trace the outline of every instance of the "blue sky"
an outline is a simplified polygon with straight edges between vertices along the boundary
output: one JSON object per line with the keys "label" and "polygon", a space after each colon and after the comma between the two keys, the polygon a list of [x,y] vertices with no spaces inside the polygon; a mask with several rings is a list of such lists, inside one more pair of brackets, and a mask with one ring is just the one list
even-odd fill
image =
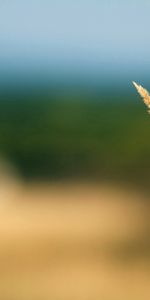
{"label": "blue sky", "polygon": [[150,25],[150,0],[128,0],[124,1],[118,0],[37,0],[0,0],[0,62],[2,70],[29,70],[33,69],[58,70],[64,69],[97,72],[102,69],[107,73],[116,71],[119,74],[125,73],[140,74],[140,72],[147,73],[150,71],[150,35],[149,31]]}

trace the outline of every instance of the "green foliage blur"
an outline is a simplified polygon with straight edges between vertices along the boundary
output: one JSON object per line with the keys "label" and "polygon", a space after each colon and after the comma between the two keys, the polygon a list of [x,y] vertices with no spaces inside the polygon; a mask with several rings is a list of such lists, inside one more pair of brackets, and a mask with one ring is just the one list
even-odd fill
{"label": "green foliage blur", "polygon": [[50,92],[44,93],[37,93],[6,95],[1,95],[0,100],[0,153],[15,165],[24,178],[32,178],[41,179],[50,178],[54,179],[67,178],[85,178],[122,179],[137,181],[145,183],[149,181],[150,155],[150,116],[146,113],[146,109],[138,97],[131,99],[131,96],[119,96],[117,100],[114,94],[107,97],[99,94],[89,93],[54,93]]}

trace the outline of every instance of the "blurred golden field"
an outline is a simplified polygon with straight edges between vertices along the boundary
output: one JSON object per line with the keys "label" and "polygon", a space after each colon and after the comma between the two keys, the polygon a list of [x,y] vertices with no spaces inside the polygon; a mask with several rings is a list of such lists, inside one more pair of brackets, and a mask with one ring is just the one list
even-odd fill
{"label": "blurred golden field", "polygon": [[60,96],[51,92],[28,94],[21,92],[5,95],[0,102],[0,231],[0,300],[64,300],[70,299],[89,300],[150,300],[150,265],[149,176],[150,165],[149,116],[142,114],[142,109],[122,93],[121,100],[118,92],[110,95],[93,94],[82,96],[73,92],[66,98],[65,93]]}
{"label": "blurred golden field", "polygon": [[127,299],[146,300],[150,299],[150,246],[149,231],[150,227],[149,214],[149,203],[144,195],[137,191],[109,183],[72,182],[36,183],[25,184],[20,181],[1,175],[0,199],[0,299],[24,300],[71,299],[90,299],[119,300]]}

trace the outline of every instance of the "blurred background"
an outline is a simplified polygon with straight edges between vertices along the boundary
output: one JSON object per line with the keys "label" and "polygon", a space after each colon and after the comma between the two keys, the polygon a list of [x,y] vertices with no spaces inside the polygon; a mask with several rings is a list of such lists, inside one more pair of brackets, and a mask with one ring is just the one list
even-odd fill
{"label": "blurred background", "polygon": [[102,299],[113,300],[134,299],[145,300],[150,298],[149,282],[150,278],[149,200],[150,168],[150,118],[142,101],[132,85],[133,80],[150,90],[150,42],[148,29],[150,25],[150,2],[146,0],[109,0],[105,1],[89,0],[72,1],[64,0],[11,0],[0,0],[0,216],[0,246],[1,280],[0,294],[3,299],[70,299]]}
{"label": "blurred background", "polygon": [[138,181],[140,185],[149,183],[150,152],[149,133],[149,117],[143,104],[132,85],[132,79],[150,89],[149,78],[150,61],[149,56],[150,42],[147,35],[149,24],[149,11],[150,5],[148,1],[133,1],[122,3],[116,0],[108,1],[47,1],[6,1],[0,1],[0,142],[1,155],[11,162],[23,178],[58,179],[74,177],[83,177],[113,179],[121,179],[129,181]]}

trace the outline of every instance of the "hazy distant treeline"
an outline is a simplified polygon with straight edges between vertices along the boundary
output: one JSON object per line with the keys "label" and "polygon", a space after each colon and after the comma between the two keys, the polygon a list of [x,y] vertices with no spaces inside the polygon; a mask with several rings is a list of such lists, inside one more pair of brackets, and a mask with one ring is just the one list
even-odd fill
{"label": "hazy distant treeline", "polygon": [[9,97],[1,97],[0,102],[0,152],[16,165],[22,175],[28,177],[54,178],[73,177],[100,177],[107,178],[118,177],[138,179],[143,181],[148,180],[148,176],[150,167],[150,118],[138,100],[137,104],[129,99],[124,99],[120,101],[114,97],[108,99],[104,97],[103,101],[96,95],[91,95],[87,97],[83,95],[70,94],[61,96],[52,94],[41,95],[29,95]]}

